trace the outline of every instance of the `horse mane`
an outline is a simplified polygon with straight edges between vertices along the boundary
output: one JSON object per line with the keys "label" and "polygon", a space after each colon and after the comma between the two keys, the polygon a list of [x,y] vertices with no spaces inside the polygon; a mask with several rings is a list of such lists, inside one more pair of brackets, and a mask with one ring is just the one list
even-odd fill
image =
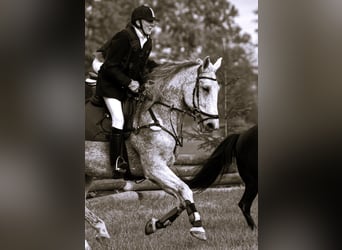
{"label": "horse mane", "polygon": [[144,111],[151,107],[161,96],[163,92],[163,89],[166,85],[166,83],[170,82],[173,77],[180,72],[185,69],[198,65],[200,65],[200,61],[180,61],[176,62],[167,62],[160,65],[154,68],[152,72],[147,75],[147,81],[144,86],[145,90],[145,96],[147,97],[143,106],[144,106],[142,111]]}
{"label": "horse mane", "polygon": [[157,83],[164,83],[168,82],[178,73],[182,70],[196,65],[200,65],[198,61],[182,61],[178,62],[167,62],[162,64],[157,67],[148,75],[148,79],[153,81],[157,81]]}

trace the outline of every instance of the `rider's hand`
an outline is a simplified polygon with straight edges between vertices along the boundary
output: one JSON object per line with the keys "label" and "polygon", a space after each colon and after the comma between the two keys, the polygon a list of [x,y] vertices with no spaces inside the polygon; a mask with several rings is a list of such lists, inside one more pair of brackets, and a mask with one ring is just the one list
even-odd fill
{"label": "rider's hand", "polygon": [[128,87],[132,92],[137,93],[139,89],[140,85],[138,81],[132,80],[130,84],[129,83]]}

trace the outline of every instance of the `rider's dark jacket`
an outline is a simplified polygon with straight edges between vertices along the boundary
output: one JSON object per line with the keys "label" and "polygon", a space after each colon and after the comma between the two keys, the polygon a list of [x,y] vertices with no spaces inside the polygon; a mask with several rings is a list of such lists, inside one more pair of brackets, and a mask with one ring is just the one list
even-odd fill
{"label": "rider's dark jacket", "polygon": [[117,33],[101,48],[98,50],[103,53],[105,60],[98,73],[98,77],[96,91],[96,95],[104,97],[115,98],[119,100],[125,100],[129,91],[128,86],[132,79],[138,81],[141,85],[144,83],[147,69],[147,65],[155,66],[154,62],[148,59],[152,48],[152,41],[150,37],[141,49],[139,39],[132,25],[129,24],[125,29]]}

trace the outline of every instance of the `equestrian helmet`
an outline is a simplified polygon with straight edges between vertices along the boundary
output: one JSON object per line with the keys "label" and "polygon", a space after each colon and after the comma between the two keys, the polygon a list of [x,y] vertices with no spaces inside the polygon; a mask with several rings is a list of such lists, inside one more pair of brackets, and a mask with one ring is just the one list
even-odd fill
{"label": "equestrian helmet", "polygon": [[145,5],[143,5],[134,9],[131,16],[131,23],[134,24],[136,20],[140,20],[142,19],[150,22],[154,21],[158,21],[158,20],[155,16],[153,9]]}

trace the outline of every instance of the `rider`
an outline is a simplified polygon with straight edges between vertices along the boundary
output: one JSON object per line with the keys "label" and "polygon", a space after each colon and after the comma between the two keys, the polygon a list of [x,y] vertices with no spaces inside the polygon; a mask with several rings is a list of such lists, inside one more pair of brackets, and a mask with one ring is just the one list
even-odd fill
{"label": "rider", "polygon": [[104,57],[104,64],[99,68],[96,90],[96,95],[103,98],[112,118],[112,125],[110,141],[110,162],[116,172],[123,173],[128,169],[128,164],[124,159],[122,149],[124,141],[123,135],[124,121],[123,107],[122,104],[130,95],[138,93],[144,81],[145,74],[147,69],[157,66],[155,62],[149,59],[149,57],[152,47],[152,42],[150,35],[158,20],[156,18],[153,10],[145,4],[134,9],[131,15],[131,21],[126,28],[117,33],[99,50]]}

